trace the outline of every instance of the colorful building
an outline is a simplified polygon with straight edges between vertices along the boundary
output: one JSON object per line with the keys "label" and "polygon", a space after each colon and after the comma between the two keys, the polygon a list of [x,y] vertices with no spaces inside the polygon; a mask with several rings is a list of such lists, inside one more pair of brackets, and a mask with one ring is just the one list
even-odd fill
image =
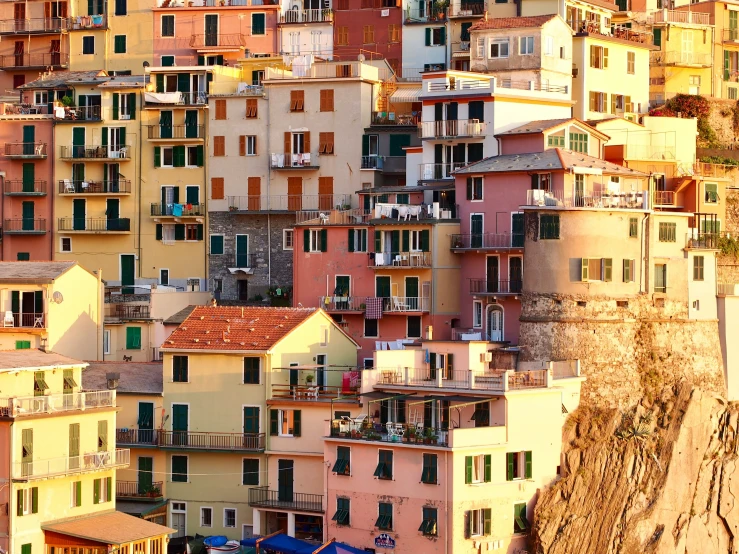
{"label": "colorful building", "polygon": [[313,55],[328,59],[333,58],[334,38],[334,30],[333,26],[334,16],[331,0],[281,0],[278,24],[279,46],[275,53],[285,54],[291,56],[298,56]]}
{"label": "colorful building", "polygon": [[447,25],[448,19],[448,8],[435,2],[424,0],[404,0],[403,5],[402,50],[402,67],[398,74],[406,78],[419,78],[422,71],[440,71],[448,68],[449,54],[451,39],[448,35]]}

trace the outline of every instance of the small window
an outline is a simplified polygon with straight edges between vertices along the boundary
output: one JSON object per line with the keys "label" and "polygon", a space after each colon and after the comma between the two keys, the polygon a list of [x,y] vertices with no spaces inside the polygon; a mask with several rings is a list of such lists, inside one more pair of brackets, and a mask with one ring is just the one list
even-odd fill
{"label": "small window", "polygon": [[438,478],[438,459],[436,454],[423,454],[423,467],[422,471],[421,482],[427,484],[437,484]]}
{"label": "small window", "polygon": [[125,54],[127,50],[126,41],[126,35],[114,35],[114,54]]}
{"label": "small window", "polygon": [[16,350],[30,349],[31,347],[31,341],[29,340],[16,340],[15,342],[15,346]]}
{"label": "small window", "polygon": [[215,120],[227,120],[227,107],[225,99],[217,99],[215,102]]}
{"label": "small window", "polygon": [[440,27],[436,28],[426,28],[426,46],[442,46],[446,44],[446,31],[445,27]]}
{"label": "small window", "polygon": [[733,100],[737,100],[739,95],[738,96],[738,91],[737,87],[728,86],[727,89],[728,95],[728,99]]}
{"label": "small window", "polygon": [[608,68],[608,48],[600,46],[592,45],[590,47],[590,67],[598,69],[604,69]]}
{"label": "small window", "polygon": [[543,240],[560,239],[560,226],[559,215],[554,215],[542,214],[540,217],[540,227],[539,238]]}
{"label": "small window", "polygon": [[309,252],[324,252],[325,250],[323,242],[323,238],[326,234],[326,229],[311,229],[309,232]]}
{"label": "small window", "polygon": [[251,23],[252,27],[251,32],[252,36],[262,36],[266,35],[266,13],[253,13],[252,16]]}
{"label": "small window", "polygon": [[626,283],[633,282],[635,279],[635,260],[631,259],[623,259],[623,282]]}
{"label": "small window", "polygon": [[554,37],[550,36],[544,36],[544,55],[548,56],[552,56],[554,53]]}
{"label": "small window", "polygon": [[200,523],[201,527],[212,527],[212,508],[206,507],[201,507],[201,518]]}
{"label": "small window", "polygon": [[534,37],[533,36],[529,37],[522,37],[519,39],[520,51],[520,55],[530,55],[534,53]]}
{"label": "small window", "polygon": [[633,238],[638,237],[638,218],[629,218],[629,237]]}
{"label": "small window", "polygon": [[704,281],[704,256],[694,256],[693,261],[693,281]]}
{"label": "small window", "polygon": [[523,451],[521,452],[510,452],[506,454],[507,467],[506,480],[510,481],[518,479],[532,479],[532,451]]}
{"label": "small window", "polygon": [[17,252],[16,259],[18,261],[29,261],[30,259],[30,253],[28,252]]}
{"label": "small window", "polygon": [[422,329],[421,316],[407,316],[407,338],[420,338]]}
{"label": "small window", "polygon": [[294,230],[292,229],[283,229],[283,250],[293,250],[293,246]]}
{"label": "small window", "polygon": [[654,293],[666,293],[667,283],[667,264],[655,264],[654,272],[655,270],[654,289]]}
{"label": "small window", "polygon": [[482,328],[482,314],[483,310],[481,301],[473,301],[473,328]]}
{"label": "small window", "polygon": [[548,146],[553,147],[565,147],[565,135],[548,135]]}
{"label": "small window", "polygon": [[467,177],[467,200],[474,201],[483,201],[483,177]]}
{"label": "small window", "polygon": [[76,481],[71,483],[71,497],[70,506],[73,508],[82,506],[82,481]]}
{"label": "small window", "polygon": [[256,119],[258,116],[258,105],[257,98],[248,98],[246,101],[246,110],[245,117],[248,119]]}
{"label": "small window", "polygon": [[161,15],[161,37],[175,37],[175,15]]}
{"label": "small window", "polygon": [[425,536],[437,536],[437,508],[424,507],[422,511],[422,522],[418,530]]}
{"label": "small window", "polygon": [[188,356],[174,355],[173,358],[173,382],[177,382],[184,383],[188,382]]}
{"label": "small window", "polygon": [[332,469],[332,472],[338,475],[349,476],[350,474],[350,447],[337,446],[337,456],[336,461]]}
{"label": "small window", "polygon": [[379,337],[379,324],[377,319],[364,319],[364,338],[375,338]]}
{"label": "small window", "polygon": [[188,457],[180,455],[172,455],[171,462],[172,482],[188,482]]}
{"label": "small window", "polygon": [[282,410],[272,409],[270,412],[270,436],[295,437],[301,436],[301,410]]}
{"label": "small window", "polygon": [[95,36],[84,36],[82,39],[82,55],[95,55]]}
{"label": "small window", "polygon": [[659,225],[659,242],[676,242],[676,223],[660,222]]}
{"label": "small window", "polygon": [[378,505],[378,517],[375,523],[375,527],[381,530],[392,530],[392,503],[380,502]]}
{"label": "small window", "polygon": [[260,384],[260,357],[244,357],[244,377],[243,384]]}
{"label": "small window", "polygon": [[380,449],[378,452],[378,463],[373,475],[379,479],[384,480],[393,480],[393,450],[384,450]]}
{"label": "small window", "polygon": [[142,346],[141,341],[141,327],[126,327],[126,350],[141,350]]}
{"label": "small window", "polygon": [[514,505],[514,533],[525,533],[529,531],[530,525],[528,520],[526,516],[526,503],[518,503]]}
{"label": "small window", "polygon": [[472,538],[491,534],[491,509],[478,509],[465,512],[465,522],[466,526],[465,533],[465,538]]}
{"label": "small window", "polygon": [[253,135],[246,135],[245,138],[245,156],[253,156],[257,155],[257,137]]}
{"label": "small window", "polygon": [[304,111],[304,90],[290,90],[290,112],[300,112]]}
{"label": "small window", "polygon": [[34,487],[30,488],[22,489],[17,490],[17,496],[16,498],[17,502],[16,515],[21,516],[38,513],[38,487]]}
{"label": "small window", "polygon": [[224,255],[224,235],[211,235],[210,240],[210,255]]}
{"label": "small window", "polygon": [[494,59],[509,58],[509,38],[503,39],[491,39],[490,43],[489,58]]}
{"label": "small window", "polygon": [[368,229],[349,229],[348,234],[348,252],[367,252],[367,247]]}
{"label": "small window", "polygon": [[632,75],[635,74],[635,52],[627,52],[627,73]]}
{"label": "small window", "polygon": [[338,497],[337,500],[337,509],[335,513],[332,518],[332,521],[334,521],[339,525],[350,525],[350,501],[348,498]]}
{"label": "small window", "polygon": [[482,454],[478,455],[465,457],[465,483],[470,484],[491,482],[492,477],[491,456],[490,454]]}
{"label": "small window", "polygon": [[113,497],[112,488],[112,477],[106,477],[108,478],[95,479],[93,482],[93,504],[99,504],[106,503],[111,501]]}
{"label": "small window", "polygon": [[715,183],[705,183],[705,203],[716,203],[719,201],[718,190],[718,185]]}
{"label": "small window", "polygon": [[588,152],[588,138],[589,138],[587,133],[575,133],[573,132],[569,134],[570,145],[570,149],[574,151],[587,154]]}
{"label": "small window", "polygon": [[115,0],[115,15],[118,16],[123,16],[127,15],[127,0]]}
{"label": "small window", "polygon": [[248,485],[259,486],[259,459],[253,458],[244,458],[242,466],[242,485]]}
{"label": "small window", "polygon": [[225,528],[236,528],[236,509],[232,508],[224,508],[224,524],[223,524]]}

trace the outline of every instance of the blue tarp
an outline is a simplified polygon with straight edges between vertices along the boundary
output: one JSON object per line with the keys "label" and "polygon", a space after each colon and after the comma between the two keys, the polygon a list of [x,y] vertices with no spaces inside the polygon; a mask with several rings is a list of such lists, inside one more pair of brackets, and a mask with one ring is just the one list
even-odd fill
{"label": "blue tarp", "polygon": [[247,546],[252,547],[256,546],[256,544],[257,540],[262,537],[261,536],[257,537],[253,537],[240,540],[240,545],[243,546]]}
{"label": "blue tarp", "polygon": [[259,544],[260,548],[266,548],[282,554],[297,554],[300,552],[305,552],[308,547],[311,548],[310,553],[318,547],[306,542],[283,534],[279,534],[262,540]]}
{"label": "blue tarp", "polygon": [[[320,550],[320,554],[366,554],[366,551],[358,549],[342,543],[336,542],[332,542],[324,548]],[[317,549],[321,547],[319,546],[312,545],[296,552],[296,554],[312,554]]]}

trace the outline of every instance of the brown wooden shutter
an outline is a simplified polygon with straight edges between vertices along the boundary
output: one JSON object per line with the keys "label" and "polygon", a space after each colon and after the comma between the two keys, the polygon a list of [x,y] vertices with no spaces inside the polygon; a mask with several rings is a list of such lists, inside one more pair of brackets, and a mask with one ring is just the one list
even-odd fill
{"label": "brown wooden shutter", "polygon": [[319,210],[330,210],[333,206],[333,177],[329,176],[323,176],[319,178],[318,186],[319,190]]}
{"label": "brown wooden shutter", "polygon": [[214,156],[225,156],[225,136],[214,136]]}
{"label": "brown wooden shutter", "polygon": [[286,167],[291,162],[289,158],[291,154],[291,141],[292,137],[290,132],[284,132],[284,152],[286,157],[285,161]]}
{"label": "brown wooden shutter", "polygon": [[242,135],[240,136],[239,137],[239,155],[241,156],[245,156],[246,154],[246,136]]}
{"label": "brown wooden shutter", "polygon": [[216,111],[215,120],[223,120],[227,119],[226,104],[226,100],[220,99],[215,101],[216,107]]}
{"label": "brown wooden shutter", "polygon": [[246,118],[257,118],[257,98],[250,98],[246,100]]}
{"label": "brown wooden shutter", "polygon": [[211,199],[224,199],[224,178],[220,177],[213,177],[211,180]]}
{"label": "brown wooden shutter", "polygon": [[319,140],[318,153],[322,155],[325,151],[325,137],[326,133],[322,132],[319,132]]}
{"label": "brown wooden shutter", "polygon": [[288,210],[295,211],[302,210],[302,177],[288,177]]}
{"label": "brown wooden shutter", "polygon": [[247,183],[248,203],[248,209],[251,211],[256,211],[260,210],[261,181],[261,177],[248,177]]}
{"label": "brown wooden shutter", "polygon": [[310,138],[310,133],[311,132],[307,131],[304,134],[304,149],[305,153],[310,153],[311,151]]}
{"label": "brown wooden shutter", "polygon": [[327,154],[333,154],[334,152],[334,133],[332,132],[326,132],[325,143],[326,143],[325,152]]}

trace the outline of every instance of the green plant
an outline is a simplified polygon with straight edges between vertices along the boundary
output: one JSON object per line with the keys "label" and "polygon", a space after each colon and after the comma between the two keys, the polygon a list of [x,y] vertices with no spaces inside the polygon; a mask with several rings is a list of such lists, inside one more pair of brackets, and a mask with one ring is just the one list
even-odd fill
{"label": "green plant", "polygon": [[70,96],[66,96],[62,97],[61,102],[63,106],[68,107],[72,106],[74,103],[74,99]]}
{"label": "green plant", "polygon": [[704,143],[710,147],[718,144],[718,140],[717,136],[714,130],[709,123],[707,118],[703,116],[698,118],[697,126],[698,128],[699,137]]}
{"label": "green plant", "polygon": [[728,165],[736,167],[739,167],[739,160],[727,157],[719,156],[704,156],[699,159],[700,162],[714,164]]}
{"label": "green plant", "polygon": [[690,118],[706,118],[710,113],[711,107],[708,99],[700,95],[682,94],[678,94],[666,102],[665,107],[676,113],[680,113],[681,117]]}
{"label": "green plant", "polygon": [[308,374],[306,377],[306,383],[310,385],[311,384],[313,383],[314,379],[314,375],[312,374]]}
{"label": "green plant", "polygon": [[733,237],[727,236],[721,236],[718,241],[718,246],[720,250],[721,254],[735,257],[739,257],[739,241]]}
{"label": "green plant", "polygon": [[254,301],[258,302],[263,300],[263,298],[261,294],[256,294],[252,299],[252,301]]}

